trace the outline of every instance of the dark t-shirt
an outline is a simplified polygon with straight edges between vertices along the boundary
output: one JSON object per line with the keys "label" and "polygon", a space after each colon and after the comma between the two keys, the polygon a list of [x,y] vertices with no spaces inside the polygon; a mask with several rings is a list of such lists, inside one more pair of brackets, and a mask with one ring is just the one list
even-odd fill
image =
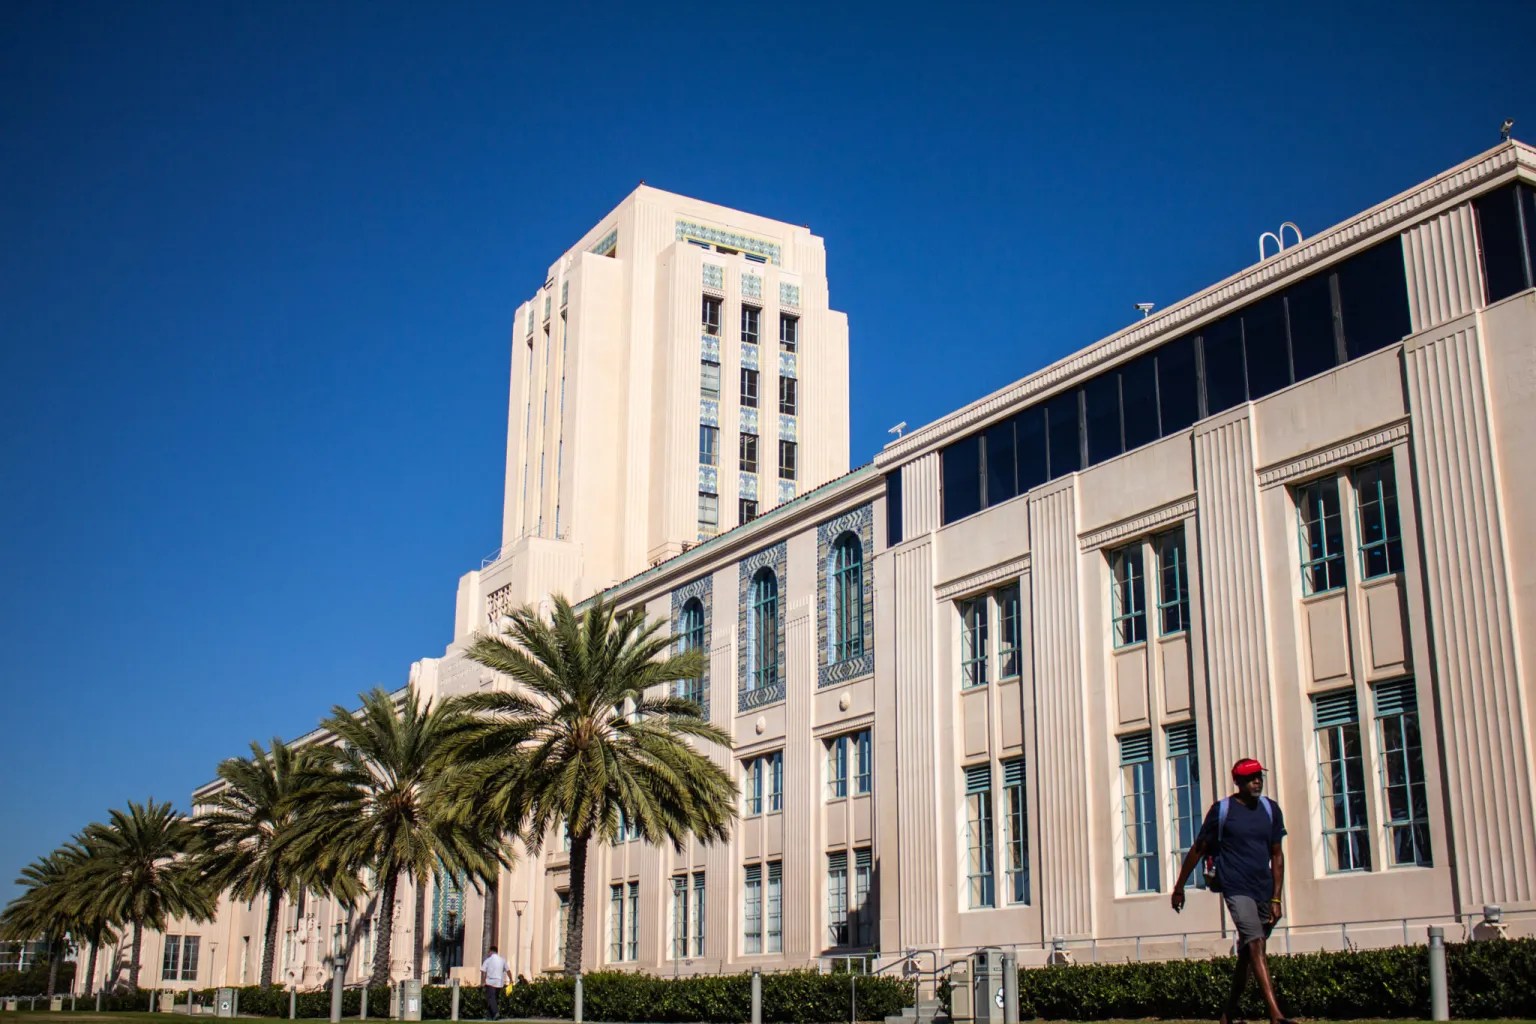
{"label": "dark t-shirt", "polygon": [[1251,810],[1241,800],[1232,797],[1225,823],[1221,828],[1221,842],[1217,841],[1220,801],[1211,805],[1197,838],[1205,842],[1207,850],[1215,852],[1217,872],[1225,894],[1250,896],[1262,906],[1273,897],[1273,877],[1270,858],[1271,845],[1279,843],[1286,832],[1283,816],[1278,803],[1268,802],[1273,820],[1263,807],[1263,797]]}

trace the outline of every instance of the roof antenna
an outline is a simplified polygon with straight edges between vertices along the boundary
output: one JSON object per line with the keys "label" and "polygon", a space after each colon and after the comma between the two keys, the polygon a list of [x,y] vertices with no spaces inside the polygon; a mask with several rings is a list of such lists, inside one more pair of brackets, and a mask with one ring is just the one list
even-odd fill
{"label": "roof antenna", "polygon": [[1146,319],[1150,314],[1154,307],[1154,303],[1148,302],[1138,302],[1134,304],[1136,309],[1140,311],[1141,315],[1141,319]]}
{"label": "roof antenna", "polygon": [[902,421],[887,430],[888,433],[894,434],[898,439],[902,436],[903,432],[907,427],[907,421]]}
{"label": "roof antenna", "polygon": [[1500,133],[1501,141],[1508,142],[1511,138],[1512,128],[1515,122],[1513,118],[1506,118],[1503,122],[1500,128]]}

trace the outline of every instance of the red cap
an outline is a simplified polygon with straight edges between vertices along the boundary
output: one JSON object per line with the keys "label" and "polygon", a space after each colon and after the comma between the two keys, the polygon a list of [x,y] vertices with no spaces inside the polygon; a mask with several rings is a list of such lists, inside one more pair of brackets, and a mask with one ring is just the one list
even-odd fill
{"label": "red cap", "polygon": [[1236,762],[1232,769],[1232,777],[1241,778],[1263,773],[1266,769],[1257,759],[1245,758]]}

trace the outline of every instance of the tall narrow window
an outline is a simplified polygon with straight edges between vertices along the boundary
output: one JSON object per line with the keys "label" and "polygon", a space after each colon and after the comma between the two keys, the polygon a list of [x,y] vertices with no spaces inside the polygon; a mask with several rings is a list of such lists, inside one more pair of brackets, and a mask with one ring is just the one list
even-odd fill
{"label": "tall narrow window", "polygon": [[758,473],[758,460],[759,440],[758,435],[750,433],[742,433],[739,437],[739,467],[742,472]]}
{"label": "tall narrow window", "polygon": [[200,936],[185,936],[182,941],[182,959],[180,981],[195,981],[197,976],[200,947]]}
{"label": "tall narrow window", "polygon": [[834,947],[849,945],[848,914],[848,867],[846,850],[827,854],[827,903],[828,945]]}
{"label": "tall narrow window", "polygon": [[1017,678],[1022,672],[1020,587],[1015,584],[995,592],[995,601],[998,611],[998,651],[999,679]]}
{"label": "tall narrow window", "polygon": [[1111,581],[1112,629],[1115,647],[1122,647],[1144,642],[1146,638],[1146,615],[1144,601],[1144,574],[1142,546],[1139,542],[1109,554]]}
{"label": "tall narrow window", "polygon": [[701,424],[699,430],[699,462],[705,466],[718,466],[719,460],[719,432],[717,427]]}
{"label": "tall narrow window", "polygon": [[719,521],[719,514],[718,495],[702,492],[698,492],[698,524],[700,533],[711,537],[718,531]]}
{"label": "tall narrow window", "polygon": [[1002,762],[1005,815],[1005,887],[1006,901],[1011,904],[1026,904],[1030,902],[1030,866],[1028,850],[1028,822],[1025,783],[1025,763],[1022,757]]}
{"label": "tall narrow window", "polygon": [[779,440],[778,445],[779,453],[779,479],[792,481],[796,479],[797,471],[797,445],[794,441]]}
{"label": "tall narrow window", "polygon": [[741,371],[741,407],[754,409],[758,408],[759,384],[759,373],[756,369],[744,368]]}
{"label": "tall narrow window", "polygon": [[610,884],[609,925],[609,943],[608,958],[610,962],[618,962],[624,960],[625,910],[625,886],[621,883]]}
{"label": "tall narrow window", "polygon": [[875,938],[875,910],[870,901],[873,882],[872,851],[868,848],[854,850],[855,861],[852,899],[850,909],[850,938],[854,945],[865,947],[873,946]]}
{"label": "tall narrow window", "polygon": [[702,301],[702,328],[705,333],[718,336],[720,332],[721,318],[721,299],[706,295]]}
{"label": "tall narrow window", "polygon": [[844,735],[829,740],[827,744],[827,799],[840,799],[848,796],[849,770],[849,754],[850,736]]}
{"label": "tall narrow window", "polygon": [[756,499],[739,499],[738,508],[738,521],[743,524],[749,522],[757,517],[759,513],[758,510],[759,506]]}
{"label": "tall narrow window", "polygon": [[764,774],[766,766],[759,757],[744,762],[743,794],[744,803],[743,817],[751,817],[761,815],[763,810]]}
{"label": "tall narrow window", "polygon": [[1313,697],[1322,832],[1327,868],[1331,872],[1361,871],[1370,869],[1370,849],[1367,821],[1362,747],[1355,691],[1349,689]]}
{"label": "tall narrow window", "polygon": [[1359,537],[1362,578],[1370,579],[1401,572],[1403,563],[1394,469],[1390,459],[1371,463],[1356,470],[1354,478],[1359,520]]}
{"label": "tall narrow window", "polygon": [[165,936],[162,970],[162,980],[174,981],[179,979],[180,961],[180,936],[172,935]]}
{"label": "tall narrow window", "polygon": [[685,959],[689,954],[690,918],[690,901],[689,878],[685,873],[671,877],[671,911],[672,929],[671,958],[675,960]]}
{"label": "tall narrow window", "polygon": [[864,652],[863,544],[852,532],[841,534],[833,544],[829,556],[827,593],[829,602],[827,629],[831,662],[836,663],[861,656]]}
{"label": "tall narrow window", "polygon": [[1188,569],[1183,528],[1179,527],[1154,538],[1158,562],[1158,608],[1160,635],[1169,635],[1188,631],[1190,619]]}
{"label": "tall narrow window", "polygon": [[721,388],[721,370],[718,363],[704,361],[700,363],[701,371],[701,394],[703,398],[716,401],[720,400]]}
{"label": "tall narrow window", "polygon": [[[690,598],[684,605],[680,613],[678,631],[680,652],[695,650],[704,651],[704,610],[700,598]],[[703,677],[699,676],[677,682],[677,696],[700,703],[703,701]]]}
{"label": "tall narrow window", "polygon": [[767,791],[767,812],[772,813],[783,811],[783,751],[776,751],[766,757],[768,764]]}
{"label": "tall narrow window", "polygon": [[989,908],[996,905],[995,895],[993,813],[991,791],[990,764],[972,765],[964,769],[966,796],[967,834],[967,879],[969,907],[974,908]]}
{"label": "tall narrow window", "polygon": [[744,762],[744,816],[750,817],[782,810],[783,792],[783,751],[776,751]]}
{"label": "tall narrow window", "polygon": [[1304,595],[1310,595],[1344,587],[1345,571],[1337,479],[1331,477],[1296,488],[1296,497]]}
{"label": "tall narrow window", "polygon": [[630,881],[627,886],[628,904],[628,911],[626,921],[626,959],[630,961],[638,960],[639,946],[639,881]]}
{"label": "tall narrow window", "polygon": [[[1168,727],[1166,734],[1169,792],[1169,819],[1174,848],[1171,865],[1175,877],[1202,824],[1202,810],[1198,765],[1197,736],[1194,724],[1186,723]],[[1189,883],[1196,888],[1204,888],[1203,865],[1198,865]]]}
{"label": "tall narrow window", "polygon": [[701,871],[693,874],[693,882],[692,944],[694,956],[703,956],[705,948],[706,873]]}
{"label": "tall narrow window", "polygon": [[744,870],[743,907],[743,954],[754,955],[763,953],[763,883],[761,865],[749,865]]}
{"label": "tall narrow window", "polygon": [[787,415],[797,415],[797,380],[792,377],[781,377],[777,378],[779,383],[779,413]]}
{"label": "tall narrow window", "polygon": [[759,340],[760,330],[760,318],[761,312],[759,308],[751,306],[743,305],[741,311],[741,339],[742,343],[757,344]]}
{"label": "tall narrow window", "polygon": [[1119,737],[1122,786],[1122,812],[1126,892],[1133,893],[1159,891],[1158,842],[1150,732]]}
{"label": "tall narrow window", "polygon": [[855,758],[854,791],[855,795],[868,795],[872,790],[872,735],[870,730],[866,729],[853,734],[853,742]]}
{"label": "tall narrow window", "polygon": [[555,963],[563,965],[565,960],[566,947],[570,906],[570,895],[568,890],[559,890],[557,894],[557,900],[555,930]]}
{"label": "tall narrow window", "polygon": [[751,689],[761,689],[776,683],[778,678],[778,644],[779,636],[778,581],[772,570],[764,567],[753,577],[750,593],[751,609],[750,618],[748,682]]}
{"label": "tall narrow window", "polygon": [[988,656],[987,647],[988,615],[986,598],[982,597],[959,602],[961,626],[961,681],[962,689],[985,685],[988,680],[987,664]]}
{"label": "tall narrow window", "polygon": [[780,861],[772,861],[767,864],[765,947],[764,952],[777,953],[782,951],[783,916],[782,909],[782,865]]}
{"label": "tall narrow window", "polygon": [[798,341],[798,328],[799,318],[791,315],[781,314],[780,319],[780,344],[783,351],[792,352],[797,351]]}
{"label": "tall narrow window", "polygon": [[1428,805],[1414,680],[1404,680],[1399,682],[1380,684],[1374,688],[1374,702],[1381,760],[1379,772],[1385,818],[1388,856],[1391,866],[1432,866]]}

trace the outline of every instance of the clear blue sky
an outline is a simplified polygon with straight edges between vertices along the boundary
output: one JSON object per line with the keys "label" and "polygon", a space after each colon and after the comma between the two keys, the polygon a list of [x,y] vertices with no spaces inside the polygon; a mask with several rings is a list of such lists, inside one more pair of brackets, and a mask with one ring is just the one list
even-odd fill
{"label": "clear blue sky", "polygon": [[1167,304],[1252,262],[1257,234],[1290,218],[1312,233],[1493,144],[1504,116],[1536,138],[1536,6],[1528,3],[1128,4],[549,4],[11,3],[0,8],[0,708],[0,900],[21,865],[128,798],[188,801],[189,791],[251,740],[304,733],[329,706],[374,685],[402,686],[411,660],[440,654],[450,638],[455,580],[498,545],[510,317],[553,259],[640,181],[809,226],[826,239],[833,304],[850,315],[854,463],[867,462],[899,419],[918,426],[1129,322],[1138,299]]}

